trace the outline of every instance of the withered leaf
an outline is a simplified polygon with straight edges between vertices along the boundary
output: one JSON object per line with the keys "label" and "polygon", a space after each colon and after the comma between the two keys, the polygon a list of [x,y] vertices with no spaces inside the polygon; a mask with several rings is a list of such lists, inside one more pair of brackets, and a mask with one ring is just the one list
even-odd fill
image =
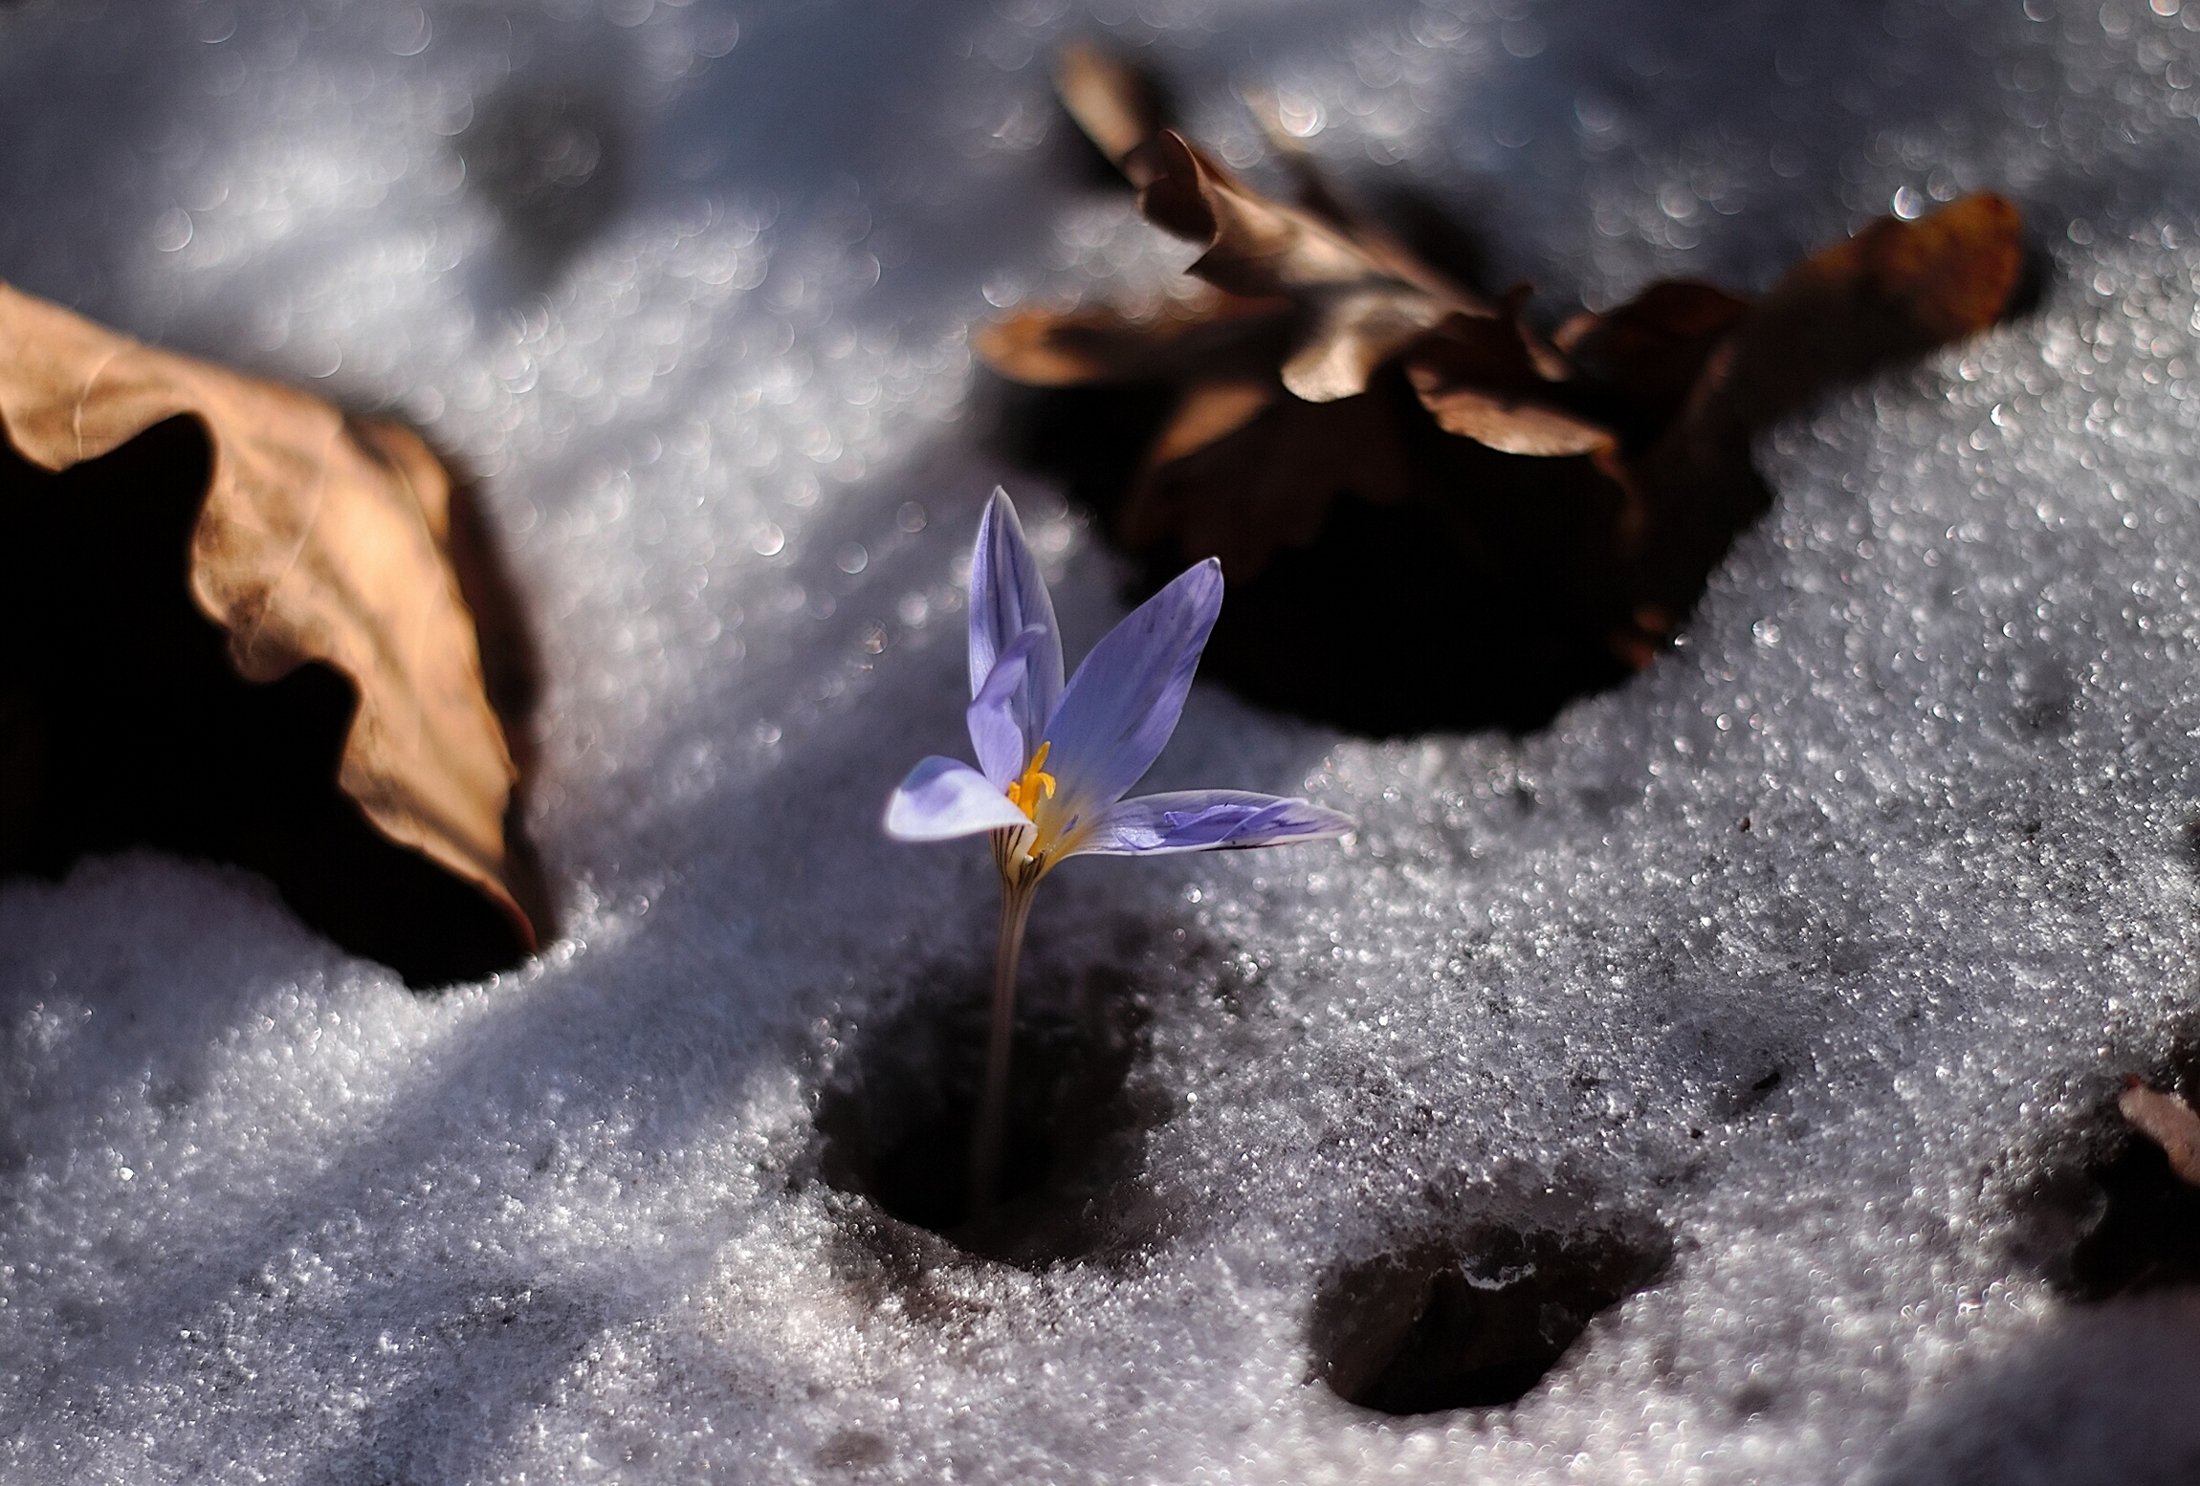
{"label": "withered leaf", "polygon": [[1453,316],[1413,347],[1403,363],[1419,400],[1441,429],[1502,453],[1534,457],[1562,457],[1607,453],[1619,445],[1615,430],[1564,408],[1556,401],[1561,392],[1542,371],[1518,327],[1502,319]]}
{"label": "withered leaf", "polygon": [[974,330],[973,347],[990,366],[1026,385],[1053,387],[1172,378],[1195,366],[1200,379],[1263,371],[1263,360],[1272,365],[1273,353],[1263,356],[1263,340],[1280,332],[1288,307],[1279,301],[1250,300],[1203,289],[1156,304],[1128,307],[1106,305],[1020,308]]}
{"label": "withered leaf", "polygon": [[1965,197],[1918,221],[1879,217],[1855,236],[1817,252],[1786,275],[1748,317],[1735,326],[1696,396],[1700,405],[1689,413],[1698,435],[1752,431],[1794,411],[1830,385],[1860,377],[1879,366],[1985,330],[2005,314],[2023,272],[2022,220],[2013,204],[1994,194]]}
{"label": "withered leaf", "polygon": [[2200,1186],[2200,1114],[2187,1102],[2173,1094],[2150,1087],[2134,1076],[2119,1095],[2118,1108],[2130,1123],[2164,1152],[2173,1171],[2186,1183]]}
{"label": "withered leaf", "polygon": [[1166,107],[1152,78],[1107,51],[1087,43],[1074,42],[1064,47],[1057,59],[1053,82],[1066,110],[1096,147],[1138,188],[1146,184],[1145,166],[1133,158],[1140,147],[1166,126]]}
{"label": "withered leaf", "polygon": [[1258,191],[1165,124],[1157,90],[1145,76],[1088,44],[1067,47],[1057,68],[1057,87],[1070,114],[1139,192],[1140,210],[1155,225],[1204,249],[1189,272],[1231,296],[1296,308],[1300,322],[1280,367],[1283,385],[1302,400],[1320,402],[1358,394],[1374,369],[1408,342],[1450,317],[1498,318],[1499,309],[1457,284],[1344,204],[1268,115],[1271,137],[1296,167],[1301,201],[1279,202]]}
{"label": "withered leaf", "polygon": [[[346,720],[335,756],[319,764],[378,836],[461,882],[500,917],[513,950],[532,948],[535,931],[515,892],[516,871],[504,824],[516,774],[501,725],[486,696],[474,622],[450,565],[451,488],[447,473],[417,437],[390,423],[351,420],[311,396],[135,342],[52,304],[0,284],[0,426],[20,490],[0,510],[9,526],[36,531],[82,530],[91,513],[40,510],[41,503],[102,497],[114,486],[76,481],[145,446],[176,450],[155,480],[197,482],[182,494],[189,523],[184,577],[192,605],[220,631],[234,674],[262,688],[317,668],[341,679]],[[161,670],[177,641],[146,635],[142,652],[100,651],[99,668]],[[164,738],[134,740],[149,772],[164,768]],[[112,548],[122,553],[133,512],[116,496]],[[92,571],[65,580],[96,593],[111,575]],[[106,623],[96,598],[81,607],[83,629]],[[312,854],[312,842],[281,847],[285,861]],[[180,777],[162,786],[188,792],[204,782]],[[28,565],[60,559],[17,549]],[[110,608],[137,601],[130,593],[114,593]]]}
{"label": "withered leaf", "polygon": [[1279,371],[1285,387],[1307,402],[1331,401],[1363,391],[1373,369],[1448,315],[1471,308],[1463,296],[1449,295],[1402,261],[1387,261],[1381,250],[1310,214],[1260,195],[1172,131],[1162,131],[1132,156],[1151,167],[1140,195],[1140,211],[1156,225],[1205,249],[1189,272],[1231,295],[1288,300],[1299,308],[1305,321]]}
{"label": "withered leaf", "polygon": [[[1688,611],[1730,541],[1771,499],[1750,460],[1753,435],[1833,384],[1988,326],[2008,311],[2024,267],[2020,218],[2001,197],[1969,197],[1920,222],[1883,220],[1805,260],[1760,301],[1695,281],[1659,282],[1610,312],[1577,314],[1547,341],[1525,319],[1526,290],[1488,298],[1343,203],[1293,140],[1269,124],[1276,155],[1295,182],[1293,202],[1259,191],[1166,123],[1154,87],[1122,62],[1082,48],[1065,55],[1058,81],[1070,113],[1133,186],[1148,222],[1203,249],[1189,271],[1202,290],[1161,307],[1019,307],[973,336],[976,352],[1005,377],[1052,389],[1149,384],[1169,388],[1169,407],[1137,435],[1146,451],[1120,492],[1099,492],[1117,536],[1162,573],[1187,560],[1222,555],[1236,596],[1211,653],[1257,665],[1256,622],[1279,651],[1319,644],[1321,623],[1366,626],[1334,647],[1351,677],[1284,660],[1266,668],[1275,684],[1235,677],[1254,694],[1383,731],[1438,720],[1531,722],[1568,696],[1647,662]],[[1473,664],[1374,678],[1366,666],[1384,634],[1433,624],[1489,650],[1510,645],[1539,658],[1524,671],[1576,678],[1487,715],[1425,697],[1431,682],[1475,684]],[[1341,557],[1337,523],[1351,507],[1351,561],[1290,566],[1297,578],[1268,577],[1286,554],[1312,545]],[[1444,599],[1401,594],[1393,575],[1409,569],[1454,591]],[[1435,539],[1450,546],[1450,582],[1424,551],[1404,549]],[[1310,585],[1269,601],[1247,584]],[[1422,692],[1416,702],[1379,695],[1390,683]]]}
{"label": "withered leaf", "polygon": [[1667,424],[1685,402],[1712,354],[1753,313],[1749,300],[1710,285],[1686,279],[1656,282],[1632,300],[1604,314],[1581,313],[1569,321],[1554,338],[1557,351],[1588,381],[1607,389],[1614,402],[1654,428]]}

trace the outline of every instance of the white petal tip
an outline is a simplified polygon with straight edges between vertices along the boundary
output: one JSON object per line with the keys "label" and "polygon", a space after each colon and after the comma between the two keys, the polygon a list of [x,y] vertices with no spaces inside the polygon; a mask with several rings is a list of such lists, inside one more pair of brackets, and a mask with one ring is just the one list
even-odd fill
{"label": "white petal tip", "polygon": [[897,841],[920,843],[946,840],[1025,825],[1028,819],[976,770],[958,761],[935,756],[922,761],[890,796],[881,824],[886,836]]}

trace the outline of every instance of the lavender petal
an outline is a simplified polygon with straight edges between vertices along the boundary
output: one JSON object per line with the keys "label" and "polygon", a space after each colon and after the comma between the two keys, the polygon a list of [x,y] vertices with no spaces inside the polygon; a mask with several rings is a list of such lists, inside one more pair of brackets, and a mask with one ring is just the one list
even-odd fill
{"label": "lavender petal", "polygon": [[966,711],[966,723],[981,770],[997,791],[1019,776],[1037,739],[1026,731],[1019,713],[1019,699],[1026,688],[1031,657],[1048,635],[1037,625],[1028,627],[1002,651]]}
{"label": "lavender petal", "polygon": [[1044,635],[1033,651],[1013,708],[1022,737],[1034,745],[1063,690],[1064,665],[1056,616],[1045,582],[1026,540],[1013,505],[1004,491],[996,489],[982,515],[974,551],[970,587],[969,669],[972,694],[976,697],[1007,648],[1028,629],[1038,627]]}
{"label": "lavender petal", "polygon": [[1121,798],[1152,765],[1174,731],[1201,653],[1222,602],[1220,564],[1211,559],[1182,574],[1118,624],[1083,661],[1065,689],[1044,734],[1052,746],[1049,766],[1059,782],[1059,795],[1048,804],[1049,820],[1065,820],[1078,813],[1090,818]]}
{"label": "lavender petal", "polygon": [[1273,846],[1335,837],[1355,828],[1350,817],[1305,800],[1242,791],[1211,789],[1157,794],[1120,801],[1102,812],[1070,854],[1143,855]]}
{"label": "lavender petal", "polygon": [[921,761],[890,796],[883,823],[887,836],[909,842],[939,841],[1030,824],[1022,812],[979,772],[961,761],[934,755]]}

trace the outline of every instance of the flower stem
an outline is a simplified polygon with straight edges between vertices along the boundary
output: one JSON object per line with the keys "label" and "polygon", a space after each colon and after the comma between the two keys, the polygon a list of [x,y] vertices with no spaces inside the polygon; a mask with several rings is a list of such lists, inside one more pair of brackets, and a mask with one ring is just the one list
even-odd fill
{"label": "flower stem", "polygon": [[970,1151],[969,1184],[972,1217],[983,1217],[993,1205],[1002,1159],[1007,1111],[1017,968],[1036,883],[1004,878],[986,1078]]}

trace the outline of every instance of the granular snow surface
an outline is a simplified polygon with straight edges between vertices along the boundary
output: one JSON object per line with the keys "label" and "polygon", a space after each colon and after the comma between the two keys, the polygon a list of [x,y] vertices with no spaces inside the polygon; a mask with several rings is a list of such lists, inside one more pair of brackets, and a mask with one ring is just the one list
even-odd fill
{"label": "granular snow surface", "polygon": [[[2200,1299],[2172,1290],[2083,1304],[2060,1279],[2086,1217],[2071,1175],[2116,1146],[2110,1095],[2189,1038],[2200,938],[2186,826],[2200,800],[2200,391],[2200,7],[2167,0],[1600,5],[1212,0],[374,0],[27,0],[0,8],[0,277],[132,332],[408,418],[473,475],[530,608],[546,679],[527,825],[556,886],[559,934],[521,970],[429,995],[329,945],[246,873],[141,851],[0,889],[0,1480],[153,1482],[2184,1482],[2200,1478]],[[1154,781],[1303,792],[1360,819],[1342,845],[1065,868],[1039,900],[1026,996],[1136,1008],[1124,1100],[1138,1111],[1105,1204],[1132,1239],[1017,1265],[966,1257],[829,1180],[818,1111],[910,1050],[954,1043],[991,965],[994,886],[982,846],[895,847],[876,825],[887,789],[921,753],[960,752],[966,550],[988,489],[1012,488],[1055,585],[1073,658],[1122,613],[1124,571],[1081,510],[998,451],[967,327],[1017,297],[1161,283],[1188,259],[1086,171],[1046,80],[1054,47],[1081,35],[1131,48],[1178,84],[1193,126],[1257,173],[1262,149],[1239,95],[1264,87],[1348,188],[1414,185],[1489,236],[1493,274],[1602,306],[1677,273],[1761,287],[1817,243],[1982,188],[2020,200],[2045,264],[2040,306],[1995,332],[1829,398],[1764,441],[1776,508],[1736,543],[1676,651],[1537,732],[1359,740],[1199,687]],[[1345,1403],[1325,1380],[1337,1294],[1429,1247],[1498,1254],[1505,1234],[1550,1233],[1640,1270],[1518,1403],[1393,1417]]]}

